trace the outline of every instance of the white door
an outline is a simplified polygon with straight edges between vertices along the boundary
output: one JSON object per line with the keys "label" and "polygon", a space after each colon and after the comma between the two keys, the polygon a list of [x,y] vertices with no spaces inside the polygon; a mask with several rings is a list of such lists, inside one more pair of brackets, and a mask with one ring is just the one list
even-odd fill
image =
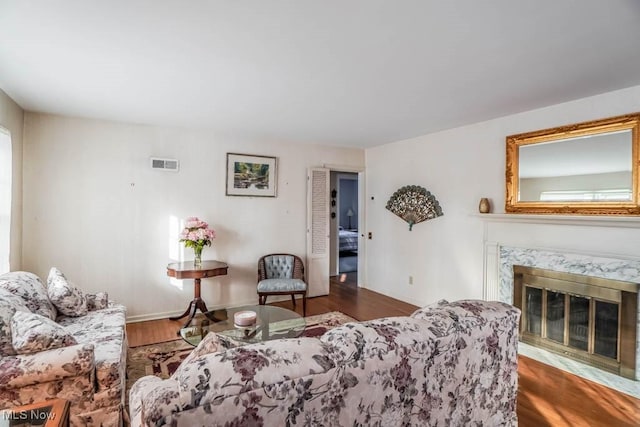
{"label": "white door", "polygon": [[307,204],[307,252],[306,277],[308,288],[308,296],[329,295],[329,254],[330,250],[329,241],[330,234],[329,229],[329,196],[330,170],[323,168],[312,168],[308,169]]}

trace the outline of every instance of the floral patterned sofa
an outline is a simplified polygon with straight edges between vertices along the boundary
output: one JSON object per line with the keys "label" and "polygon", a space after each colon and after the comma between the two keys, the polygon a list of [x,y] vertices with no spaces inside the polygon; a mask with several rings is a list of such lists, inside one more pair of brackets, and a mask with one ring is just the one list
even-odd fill
{"label": "floral patterned sofa", "polygon": [[386,318],[367,322],[349,323],[333,329],[318,338],[286,339],[225,349],[219,336],[210,333],[181,365],[171,378],[164,380],[151,376],[141,378],[133,385],[130,395],[130,409],[133,426],[186,426],[201,425],[214,426],[275,425],[360,426],[516,426],[517,353],[519,309],[503,303],[468,300],[449,303],[445,301],[418,310],[409,317]]}
{"label": "floral patterned sofa", "polygon": [[56,269],[52,269],[46,287],[37,275],[26,272],[13,272],[0,275],[0,409],[9,408],[55,398],[62,398],[70,401],[70,420],[72,426],[122,426],[123,416],[127,343],[125,325],[126,307],[109,302],[106,294],[85,294],[66,282],[66,278]]}

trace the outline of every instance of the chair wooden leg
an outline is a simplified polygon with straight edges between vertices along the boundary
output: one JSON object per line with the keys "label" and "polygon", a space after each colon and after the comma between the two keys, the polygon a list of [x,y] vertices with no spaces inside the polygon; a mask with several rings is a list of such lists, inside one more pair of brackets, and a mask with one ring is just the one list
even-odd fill
{"label": "chair wooden leg", "polygon": [[259,295],[259,305],[264,305],[266,304],[266,300],[267,296],[265,295]]}
{"label": "chair wooden leg", "polygon": [[291,294],[291,298],[294,311],[296,307],[295,295],[293,294]]}
{"label": "chair wooden leg", "polygon": [[306,317],[306,312],[307,298],[306,294],[303,294],[303,317]]}

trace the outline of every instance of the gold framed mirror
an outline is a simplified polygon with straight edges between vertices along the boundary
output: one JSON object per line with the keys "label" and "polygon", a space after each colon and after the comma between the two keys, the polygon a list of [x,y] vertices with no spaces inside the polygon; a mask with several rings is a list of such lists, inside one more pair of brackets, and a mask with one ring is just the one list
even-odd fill
{"label": "gold framed mirror", "polygon": [[615,117],[508,136],[506,140],[506,196],[505,211],[511,213],[602,215],[640,215],[639,155],[640,145],[640,113]]}

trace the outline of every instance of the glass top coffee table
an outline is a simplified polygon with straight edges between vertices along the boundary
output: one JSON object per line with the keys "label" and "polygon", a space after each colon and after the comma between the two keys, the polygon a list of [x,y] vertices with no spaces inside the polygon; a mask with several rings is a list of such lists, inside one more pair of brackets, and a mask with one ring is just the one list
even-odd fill
{"label": "glass top coffee table", "polygon": [[[207,333],[212,332],[225,336],[237,341],[241,341],[248,344],[283,338],[294,338],[300,336],[304,331],[306,324],[304,318],[295,312],[284,308],[266,305],[258,305],[254,306],[247,306],[211,311],[195,317],[188,326],[180,329],[180,336],[188,343],[197,346]],[[234,325],[234,313],[247,310],[256,312],[256,322],[253,326],[241,327]]]}

